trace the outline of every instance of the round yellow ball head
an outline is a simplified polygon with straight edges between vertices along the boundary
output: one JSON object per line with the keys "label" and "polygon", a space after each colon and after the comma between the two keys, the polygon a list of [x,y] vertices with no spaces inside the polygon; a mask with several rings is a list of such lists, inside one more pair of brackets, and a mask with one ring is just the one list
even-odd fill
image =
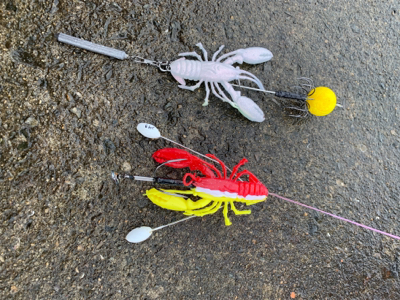
{"label": "round yellow ball head", "polygon": [[308,97],[306,101],[308,105],[308,111],[312,114],[316,116],[324,116],[330,114],[334,109],[336,105],[336,96],[334,92],[330,89],[326,87],[317,87],[311,91],[308,95]]}

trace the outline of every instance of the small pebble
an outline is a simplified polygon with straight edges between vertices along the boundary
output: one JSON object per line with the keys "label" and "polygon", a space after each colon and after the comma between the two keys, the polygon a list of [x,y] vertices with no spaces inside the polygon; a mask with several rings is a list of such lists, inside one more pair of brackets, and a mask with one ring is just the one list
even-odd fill
{"label": "small pebble", "polygon": [[73,112],[79,119],[81,116],[81,110],[79,108],[75,107],[71,109],[72,114]]}
{"label": "small pebble", "polygon": [[39,123],[36,119],[31,116],[24,122],[27,124],[33,127],[35,127],[39,125]]}
{"label": "small pebble", "polygon": [[381,259],[381,254],[379,253],[375,253],[374,252],[373,257],[380,259]]}
{"label": "small pebble", "polygon": [[337,185],[341,186],[345,186],[344,182],[339,179],[337,179],[336,182]]}
{"label": "small pebble", "polygon": [[109,70],[105,76],[106,80],[109,80],[112,76],[113,73],[111,69],[110,72]]}
{"label": "small pebble", "polygon": [[353,24],[352,26],[351,24],[351,28],[354,33],[360,33],[360,31],[359,27]]}
{"label": "small pebble", "polygon": [[12,286],[11,287],[11,293],[14,294],[18,291],[18,288],[14,285]]}
{"label": "small pebble", "polygon": [[122,168],[124,172],[130,172],[132,169],[131,165],[127,162],[124,162]]}
{"label": "small pebble", "polygon": [[362,152],[366,152],[367,151],[367,147],[365,145],[361,144],[360,143],[359,148]]}

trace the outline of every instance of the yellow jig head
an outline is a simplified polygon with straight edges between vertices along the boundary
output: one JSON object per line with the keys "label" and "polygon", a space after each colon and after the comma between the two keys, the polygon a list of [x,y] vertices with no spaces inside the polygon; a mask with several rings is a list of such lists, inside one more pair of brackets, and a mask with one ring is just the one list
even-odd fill
{"label": "yellow jig head", "polygon": [[318,116],[325,116],[331,113],[335,108],[337,104],[336,97],[335,93],[327,87],[316,87],[308,93],[306,101],[308,110],[309,113]]}
{"label": "yellow jig head", "polygon": [[[303,77],[298,79],[300,82],[298,86],[294,87],[298,89],[297,93],[282,91],[272,91],[232,84],[233,86],[237,86],[241,88],[263,92],[268,94],[272,94],[276,97],[290,101],[290,105],[285,105],[284,109],[292,112],[289,116],[301,118],[309,116],[311,114],[317,116],[325,116],[329,114],[334,110],[336,106],[342,106],[337,103],[335,94],[329,87],[315,87],[312,80],[308,78]],[[296,112],[296,114],[292,113]]]}
{"label": "yellow jig head", "polygon": [[312,80],[308,78],[300,78],[298,79],[304,82],[295,87],[301,90],[299,94],[284,92],[275,92],[275,96],[285,98],[291,100],[291,106],[286,106],[285,109],[294,112],[298,113],[294,115],[290,114],[291,117],[296,117],[300,118],[309,116],[311,114],[315,116],[325,116],[329,114],[334,110],[336,106],[342,106],[337,103],[337,99],[335,94],[330,88],[322,86],[318,87],[314,87]]}

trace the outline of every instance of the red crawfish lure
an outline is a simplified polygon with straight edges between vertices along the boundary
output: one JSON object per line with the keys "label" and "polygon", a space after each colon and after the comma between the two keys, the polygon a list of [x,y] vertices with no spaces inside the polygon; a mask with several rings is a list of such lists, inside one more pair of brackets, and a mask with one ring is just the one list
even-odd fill
{"label": "red crawfish lure", "polygon": [[[124,178],[152,182],[157,184],[172,185],[188,188],[186,190],[150,188],[145,193],[149,200],[158,206],[170,210],[181,211],[190,217],[153,229],[146,226],[136,228],[127,235],[127,241],[135,243],[143,241],[149,237],[153,231],[181,222],[193,217],[200,217],[216,213],[222,206],[225,225],[228,226],[232,224],[228,216],[229,205],[235,215],[250,214],[251,210],[238,210],[235,206],[235,202],[243,203],[248,206],[265,201],[269,195],[316,211],[369,230],[400,240],[400,237],[368,226],[321,210],[270,192],[257,178],[254,174],[247,170],[238,171],[240,167],[247,163],[247,159],[243,158],[233,169],[228,178],[227,169],[224,163],[212,154],[208,154],[205,156],[221,165],[222,173],[213,165],[189,153],[185,150],[173,148],[165,148],[155,152],[152,157],[162,165],[174,168],[188,168],[192,171],[185,174],[181,180],[153,177],[147,177],[118,174],[113,172],[112,177],[117,183]],[[186,195],[196,197],[195,202]],[[244,181],[243,175],[248,175],[248,180]],[[198,176],[195,172],[199,172],[203,176]]]}
{"label": "red crawfish lure", "polygon": [[[400,237],[339,216],[279,195],[271,192],[248,170],[238,171],[248,160],[242,159],[231,171],[221,160],[210,154],[204,155],[162,136],[157,128],[153,125],[141,122],[137,127],[138,131],[147,138],[156,139],[161,138],[185,148],[189,151],[173,148],[167,148],[156,151],[152,156],[160,165],[156,170],[163,165],[175,168],[188,168],[192,171],[185,174],[181,180],[154,177],[135,176],[124,174],[112,173],[112,177],[117,184],[122,178],[151,182],[156,184],[173,185],[187,189],[160,189],[152,188],[146,191],[147,197],[155,204],[163,208],[177,211],[181,211],[189,217],[155,228],[144,226],[133,229],[127,236],[128,242],[139,243],[149,238],[154,231],[179,223],[194,217],[200,217],[215,213],[223,206],[223,213],[226,225],[232,225],[227,215],[229,206],[235,214],[251,214],[250,210],[241,211],[237,210],[234,203],[239,202],[250,205],[265,201],[269,195],[295,204],[372,231],[400,240]],[[190,151],[219,165],[221,170],[217,169],[214,165],[187,152]],[[189,196],[197,197],[197,200],[189,199]],[[249,180],[243,179],[246,174]]]}
{"label": "red crawfish lure", "polygon": [[[185,150],[173,148],[165,148],[155,152],[152,157],[160,164],[174,168],[189,168],[190,170],[199,172],[201,176],[196,175],[196,173],[186,173],[183,177],[182,181],[154,177],[149,180],[161,184],[167,184],[178,185],[188,188],[187,190],[163,189],[159,189],[153,188],[146,191],[147,197],[155,204],[166,209],[184,212],[185,215],[203,216],[216,213],[223,205],[223,213],[226,225],[228,226],[232,224],[228,216],[228,210],[229,206],[236,215],[251,214],[250,210],[241,211],[236,208],[234,202],[240,202],[248,205],[252,205],[266,200],[268,194],[268,190],[257,178],[254,174],[247,170],[243,170],[239,172],[239,168],[248,162],[244,157],[233,169],[229,177],[227,174],[227,168],[224,163],[212,154],[205,155],[218,163],[222,170],[222,172],[212,164],[201,159],[191,154]],[[191,195],[198,198],[195,202],[183,195]],[[136,176],[135,180],[146,180],[146,177],[140,177]],[[118,179],[121,175],[113,173],[113,178]],[[248,175],[248,181],[243,180],[244,175]],[[125,175],[121,178],[130,178]]]}

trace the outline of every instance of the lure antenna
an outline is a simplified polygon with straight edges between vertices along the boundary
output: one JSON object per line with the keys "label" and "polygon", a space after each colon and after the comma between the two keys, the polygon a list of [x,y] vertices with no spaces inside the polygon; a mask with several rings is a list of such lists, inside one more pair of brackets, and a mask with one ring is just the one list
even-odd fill
{"label": "lure antenna", "polygon": [[151,139],[156,139],[161,138],[179,146],[196,154],[202,157],[217,163],[219,162],[209,157],[189,148],[181,144],[162,136],[161,135],[159,130],[153,125],[146,123],[139,123],[137,127],[137,130],[144,136]]}
{"label": "lure antenna", "polygon": [[[137,127],[137,130],[144,136],[151,139],[156,139],[161,138],[179,146],[196,154],[202,157],[214,162],[218,164],[219,162],[216,160],[200,153],[181,144],[162,136],[161,135],[159,130],[153,125],[146,123],[139,123]],[[229,167],[226,166],[227,170],[232,171]],[[243,181],[240,178],[239,181]]]}

